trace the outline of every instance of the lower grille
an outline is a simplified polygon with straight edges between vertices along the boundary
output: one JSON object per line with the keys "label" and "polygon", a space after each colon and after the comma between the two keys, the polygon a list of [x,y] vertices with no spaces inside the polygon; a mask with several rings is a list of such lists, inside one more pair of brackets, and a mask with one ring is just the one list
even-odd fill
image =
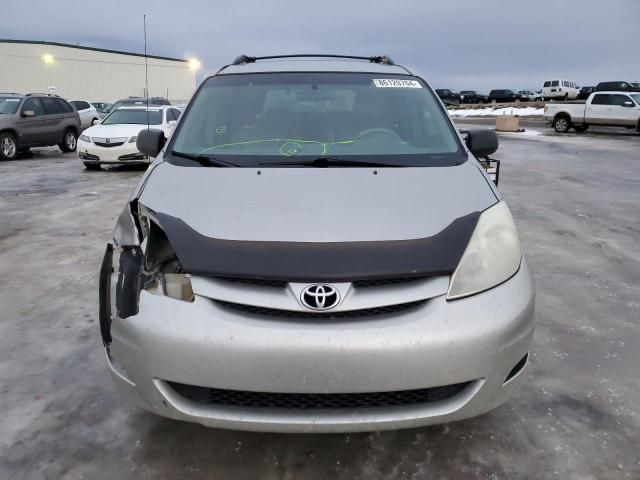
{"label": "lower grille", "polygon": [[342,319],[389,314],[408,311],[416,309],[422,305],[428,300],[421,300],[407,303],[347,311],[325,312],[326,313],[316,312],[297,311],[269,308],[235,303],[218,300],[212,300],[220,307],[245,314],[283,318],[310,319]]}
{"label": "lower grille", "polygon": [[311,394],[307,393],[275,393],[228,390],[194,386],[171,382],[166,383],[179,395],[191,401],[202,404],[231,407],[298,410],[381,408],[425,404],[450,399],[464,390],[471,382],[466,382],[444,386],[412,390],[382,392],[360,393]]}

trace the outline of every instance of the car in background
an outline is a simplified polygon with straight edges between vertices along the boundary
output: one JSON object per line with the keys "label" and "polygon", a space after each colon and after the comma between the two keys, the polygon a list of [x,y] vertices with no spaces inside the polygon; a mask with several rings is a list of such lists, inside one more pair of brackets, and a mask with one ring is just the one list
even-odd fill
{"label": "car in background", "polygon": [[640,82],[613,81],[599,82],[595,88],[595,91],[619,91],[640,92]]}
{"label": "car in background", "polygon": [[85,129],[95,124],[99,119],[100,115],[97,109],[90,102],[83,100],[70,100],[69,103],[74,106],[80,117],[81,124],[81,128]]}
{"label": "car in background", "polygon": [[552,125],[557,133],[567,133],[572,127],[578,132],[584,132],[590,125],[609,126],[620,126],[630,129],[635,128],[640,134],[640,92],[625,92],[613,91],[609,92],[593,92],[586,102],[572,102],[560,104],[549,103],[544,106],[544,120]]}
{"label": "car in background", "polygon": [[495,103],[513,102],[520,99],[516,93],[511,90],[507,89],[495,89],[490,91],[488,98],[490,102]]}
{"label": "car in background", "polygon": [[98,124],[84,131],[78,140],[78,156],[88,170],[99,170],[102,164],[146,164],[151,163],[149,157],[140,153],[136,145],[137,134],[148,125],[164,132],[165,138],[169,138],[178,119],[182,112],[173,106],[150,106],[148,110],[146,106],[129,106],[121,107],[113,111]]}
{"label": "car in background", "polygon": [[26,152],[32,147],[58,146],[64,152],[70,152],[75,150],[77,146],[77,138],[81,128],[79,115],[72,105],[58,96],[47,94],[0,94],[0,160],[12,160],[21,152]]}
{"label": "car in background", "polygon": [[574,100],[578,98],[579,88],[574,82],[566,80],[550,80],[543,83],[542,94],[543,100],[549,100],[553,99],[558,100]]}
{"label": "car in background", "polygon": [[445,105],[458,105],[461,100],[459,94],[452,91],[448,89],[436,89],[435,92]]}
{"label": "car in background", "polygon": [[130,98],[122,99],[117,101],[111,105],[106,113],[109,113],[123,106],[147,106],[145,105],[153,106],[170,105],[170,102],[166,99],[162,97],[152,97],[148,99],[141,97],[128,97]]}
{"label": "car in background", "polygon": [[516,95],[518,95],[520,100],[525,102],[532,101],[537,101],[542,99],[541,95],[540,93],[529,90],[520,90],[516,92]]}
{"label": "car in background", "polygon": [[583,86],[582,88],[581,86],[578,96],[578,100],[585,100],[594,92],[596,87],[592,86]]}
{"label": "car in background", "polygon": [[111,103],[101,102],[91,102],[91,103],[96,109],[98,111],[102,118],[104,117],[111,106],[112,105]]}
{"label": "car in background", "polygon": [[462,90],[459,95],[460,103],[488,103],[488,96],[483,94],[478,93],[477,91],[469,90]]}

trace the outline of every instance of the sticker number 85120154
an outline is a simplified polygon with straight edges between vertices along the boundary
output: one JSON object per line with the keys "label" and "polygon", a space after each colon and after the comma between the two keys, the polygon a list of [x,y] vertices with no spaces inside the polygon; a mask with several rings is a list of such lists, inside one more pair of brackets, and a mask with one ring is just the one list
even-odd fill
{"label": "sticker number 85120154", "polygon": [[407,88],[422,88],[422,85],[418,81],[414,80],[392,79],[371,79],[376,87]]}

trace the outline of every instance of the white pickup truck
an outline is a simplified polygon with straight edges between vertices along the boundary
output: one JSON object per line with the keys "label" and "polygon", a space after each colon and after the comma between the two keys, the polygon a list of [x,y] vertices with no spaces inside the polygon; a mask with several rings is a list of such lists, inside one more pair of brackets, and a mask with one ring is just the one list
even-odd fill
{"label": "white pickup truck", "polygon": [[585,102],[575,102],[547,103],[544,108],[544,118],[546,122],[551,124],[558,133],[567,133],[572,127],[578,132],[584,132],[590,125],[621,126],[628,128],[636,128],[640,134],[640,93],[612,92],[593,92]]}

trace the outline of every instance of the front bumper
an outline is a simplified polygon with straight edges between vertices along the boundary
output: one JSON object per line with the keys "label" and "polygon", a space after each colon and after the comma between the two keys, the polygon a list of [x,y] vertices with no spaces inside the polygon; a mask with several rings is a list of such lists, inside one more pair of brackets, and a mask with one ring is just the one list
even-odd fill
{"label": "front bumper", "polygon": [[149,164],[151,159],[140,153],[137,148],[136,143],[125,143],[121,145],[113,147],[101,147],[91,142],[86,142],[79,139],[77,149],[79,159],[83,162],[89,164]]}
{"label": "front bumper", "polygon": [[[524,365],[513,374],[514,368],[527,354],[533,335],[534,285],[525,260],[518,273],[500,286],[468,298],[447,302],[444,295],[433,298],[415,310],[353,321],[295,321],[290,319],[274,320],[225,310],[208,298],[197,296],[193,304],[142,292],[139,313],[126,319],[115,318],[111,329],[112,343],[107,357],[114,381],[123,393],[144,408],[164,416],[221,428],[282,432],[324,432],[365,431],[413,427],[468,418],[490,410],[506,400],[524,380]],[[467,387],[453,397],[436,402],[378,408],[309,410],[226,406],[196,402],[179,394],[167,382],[245,392],[310,393],[322,394],[380,392],[420,389],[470,382]]]}

